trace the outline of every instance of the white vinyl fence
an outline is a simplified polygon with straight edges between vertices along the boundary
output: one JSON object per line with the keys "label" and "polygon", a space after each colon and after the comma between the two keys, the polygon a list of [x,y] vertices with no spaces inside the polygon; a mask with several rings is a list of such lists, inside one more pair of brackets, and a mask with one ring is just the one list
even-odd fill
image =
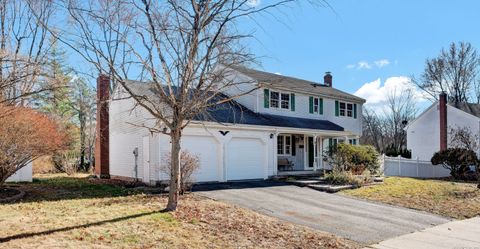
{"label": "white vinyl fence", "polygon": [[392,157],[382,156],[382,163],[383,171],[385,176],[399,176],[421,178],[433,178],[446,177],[450,176],[450,171],[442,166],[440,165],[432,165],[430,161],[424,161],[416,159],[409,159],[400,157]]}

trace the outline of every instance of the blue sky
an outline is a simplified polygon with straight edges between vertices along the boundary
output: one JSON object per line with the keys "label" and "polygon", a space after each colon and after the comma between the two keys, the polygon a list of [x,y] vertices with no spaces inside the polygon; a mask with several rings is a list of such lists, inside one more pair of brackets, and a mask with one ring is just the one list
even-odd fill
{"label": "blue sky", "polygon": [[[251,50],[259,56],[264,70],[321,82],[325,71],[331,71],[333,75],[333,83],[336,88],[352,93],[356,92],[366,83],[375,82],[363,90],[369,94],[367,98],[384,93],[381,88],[390,77],[390,85],[395,85],[413,75],[418,76],[422,72],[426,58],[437,56],[442,47],[447,47],[452,41],[467,41],[480,50],[479,13],[480,1],[442,1],[424,0],[420,1],[338,0],[328,2],[333,9],[323,8],[311,8],[306,5],[281,10],[285,13],[279,16],[280,21],[267,16],[258,19],[261,27],[245,23],[244,27],[255,31],[255,41],[250,42]],[[268,0],[261,0],[259,5],[266,4]]]}

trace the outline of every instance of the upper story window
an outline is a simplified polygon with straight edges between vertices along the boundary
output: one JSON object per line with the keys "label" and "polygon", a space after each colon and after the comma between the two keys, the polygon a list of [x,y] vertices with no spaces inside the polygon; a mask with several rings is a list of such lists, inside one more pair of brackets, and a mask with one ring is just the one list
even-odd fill
{"label": "upper story window", "polygon": [[356,119],[357,117],[357,104],[350,103],[346,102],[335,101],[335,114],[336,116],[345,117],[352,117]]}
{"label": "upper story window", "polygon": [[314,97],[310,96],[309,101],[309,112],[313,114],[313,113],[317,113],[322,115],[323,113],[323,100],[322,98]]}
{"label": "upper story window", "polygon": [[264,108],[275,108],[287,110],[295,111],[295,95],[292,93],[288,93],[277,91],[266,89],[264,89]]}

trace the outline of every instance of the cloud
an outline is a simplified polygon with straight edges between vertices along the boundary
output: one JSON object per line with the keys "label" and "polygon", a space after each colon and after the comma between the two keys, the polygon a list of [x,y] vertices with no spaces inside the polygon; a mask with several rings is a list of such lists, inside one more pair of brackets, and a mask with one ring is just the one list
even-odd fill
{"label": "cloud", "polygon": [[362,60],[354,64],[350,64],[345,67],[348,69],[355,69],[359,70],[364,69],[372,69],[373,67],[374,66],[378,68],[382,68],[390,64],[390,61],[387,59],[379,59],[381,60],[377,60],[372,63],[369,62],[365,60]]}
{"label": "cloud", "polygon": [[377,67],[380,68],[381,68],[390,64],[390,61],[387,59],[380,59],[382,60],[378,60],[374,62]]}
{"label": "cloud", "polygon": [[383,111],[386,104],[387,104],[388,98],[391,94],[395,94],[399,95],[407,91],[412,91],[414,96],[415,100],[419,103],[427,101],[425,94],[414,85],[409,77],[401,76],[396,77],[390,77],[386,79],[382,86],[381,78],[375,80],[371,82],[366,83],[357,90],[354,94],[367,100],[366,101],[365,106],[375,111]]}
{"label": "cloud", "polygon": [[256,7],[260,5],[261,4],[261,0],[249,0],[247,1],[247,5],[249,5],[251,7]]}
{"label": "cloud", "polygon": [[373,67],[366,61],[362,61],[358,62],[357,70],[358,69],[370,69]]}

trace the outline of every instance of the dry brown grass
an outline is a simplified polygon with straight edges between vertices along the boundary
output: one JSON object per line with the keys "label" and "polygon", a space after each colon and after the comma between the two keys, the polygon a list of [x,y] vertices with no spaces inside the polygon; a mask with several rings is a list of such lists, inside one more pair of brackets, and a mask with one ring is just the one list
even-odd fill
{"label": "dry brown grass", "polygon": [[284,222],[244,209],[191,194],[182,197],[179,210],[171,213],[160,212],[167,202],[165,196],[147,194],[138,190],[127,189],[108,185],[94,184],[86,180],[85,175],[78,175],[74,178],[61,175],[49,175],[34,183],[17,186],[29,192],[22,203],[0,205],[0,234],[1,248],[358,248],[358,244],[325,233]]}
{"label": "dry brown grass", "polygon": [[449,217],[461,219],[468,218],[480,215],[480,190],[472,183],[465,183],[437,180],[427,180],[408,178],[390,177],[385,179],[385,183],[383,184],[365,187],[358,189],[344,191],[340,193],[342,194],[377,201],[400,206],[421,210]]}

